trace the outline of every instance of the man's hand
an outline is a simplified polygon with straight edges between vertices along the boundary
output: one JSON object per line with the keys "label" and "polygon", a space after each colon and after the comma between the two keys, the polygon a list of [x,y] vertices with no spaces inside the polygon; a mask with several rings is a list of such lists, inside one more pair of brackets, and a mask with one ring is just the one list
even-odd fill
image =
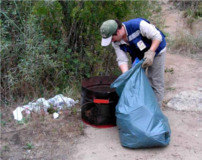
{"label": "man's hand", "polygon": [[145,52],[144,57],[145,60],[142,65],[142,68],[145,68],[151,66],[153,64],[153,60],[155,55],[155,52],[151,50],[147,50],[149,51]]}

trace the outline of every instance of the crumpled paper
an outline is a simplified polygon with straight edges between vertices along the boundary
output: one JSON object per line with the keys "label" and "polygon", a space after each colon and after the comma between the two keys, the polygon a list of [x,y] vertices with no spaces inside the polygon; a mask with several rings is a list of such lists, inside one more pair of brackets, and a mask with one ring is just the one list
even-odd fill
{"label": "crumpled paper", "polygon": [[[30,114],[31,111],[38,112],[42,110],[45,110],[43,111],[47,112],[47,109],[52,106],[52,107],[56,107],[58,111],[62,109],[69,108],[73,107],[73,106],[79,102],[78,100],[74,101],[72,98],[66,97],[61,94],[60,94],[47,100],[43,98],[39,98],[36,102],[29,102],[28,104],[21,107],[17,107],[13,112],[14,119],[18,121],[21,121],[23,117],[22,112],[23,111],[25,110],[26,112],[26,114]],[[59,115],[58,113],[57,118]]]}

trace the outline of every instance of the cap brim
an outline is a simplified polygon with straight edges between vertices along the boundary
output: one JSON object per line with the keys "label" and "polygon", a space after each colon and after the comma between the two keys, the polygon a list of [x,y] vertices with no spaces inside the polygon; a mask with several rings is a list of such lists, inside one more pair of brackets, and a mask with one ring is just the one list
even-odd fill
{"label": "cap brim", "polygon": [[101,46],[102,45],[103,46],[107,46],[111,43],[112,37],[111,35],[109,38],[102,38]]}

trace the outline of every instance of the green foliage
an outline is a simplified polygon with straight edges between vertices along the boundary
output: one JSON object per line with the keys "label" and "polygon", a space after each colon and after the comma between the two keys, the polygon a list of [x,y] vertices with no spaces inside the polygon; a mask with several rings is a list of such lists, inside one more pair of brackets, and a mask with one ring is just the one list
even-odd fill
{"label": "green foliage", "polygon": [[174,0],[174,4],[175,4],[178,9],[179,7],[179,9],[184,11],[184,16],[186,19],[187,26],[191,28],[191,30],[196,19],[201,18],[202,16],[202,2],[198,1],[194,1],[188,0],[186,1],[178,1],[180,2],[176,1],[176,3]]}
{"label": "green foliage", "polygon": [[2,40],[1,41],[1,95],[3,104],[7,104],[15,102],[20,97],[25,97],[28,99],[32,99],[36,97],[50,97],[56,94],[65,92],[70,95],[69,89],[73,88],[79,90],[80,88],[74,86],[80,86],[80,83],[83,78],[99,75],[118,75],[121,73],[117,69],[116,57],[112,46],[105,48],[100,45],[101,38],[99,29],[102,22],[108,19],[119,19],[123,21],[133,18],[140,17],[148,18],[150,14],[149,3],[138,1],[32,1],[14,1],[1,1],[2,6],[0,23],[2,32],[1,33]]}
{"label": "green foliage", "polygon": [[186,9],[184,13],[184,18],[185,16],[186,20],[188,27],[192,29],[194,23],[196,19],[200,18],[201,16],[202,18],[202,2],[200,3],[198,4],[200,5],[194,6],[196,5],[192,5],[190,8]]}
{"label": "green foliage", "polygon": [[2,119],[2,113],[0,111],[0,120],[1,126],[6,126],[6,122],[3,120]]}
{"label": "green foliage", "polygon": [[77,108],[71,108],[71,110],[74,115],[77,114],[78,111]]}
{"label": "green foliage", "polygon": [[164,72],[166,73],[170,73],[173,74],[174,73],[174,69],[172,68],[166,68]]}
{"label": "green foliage", "polygon": [[7,145],[3,147],[3,151],[6,151],[4,152],[10,151],[9,145],[8,147]]}
{"label": "green foliage", "polygon": [[166,87],[166,90],[171,91],[175,91],[176,89],[172,87],[168,87],[167,89]]}
{"label": "green foliage", "polygon": [[43,30],[43,34],[48,38],[48,37],[52,39],[53,40],[57,40],[61,38],[61,31],[60,27],[62,24],[61,20],[62,20],[64,16],[61,11],[62,10],[61,6],[58,2],[48,1],[36,1],[36,2],[32,9],[32,15],[35,15],[37,18],[37,23],[34,24],[39,24],[42,30]]}
{"label": "green foliage", "polygon": [[30,150],[35,148],[33,144],[31,143],[27,143],[25,147],[23,148]]}
{"label": "green foliage", "polygon": [[50,114],[54,114],[52,113],[58,112],[57,108],[53,107],[51,107],[47,109],[47,112]]}
{"label": "green foliage", "polygon": [[152,2],[152,3],[148,1],[134,1],[132,5],[134,9],[134,11],[133,16],[135,16],[130,18],[142,17],[148,19],[150,16],[151,18],[151,12],[153,12],[153,10],[156,5],[155,3],[157,2]]}
{"label": "green foliage", "polygon": [[79,127],[81,135],[84,135],[84,127],[83,123],[80,123],[80,127]]}
{"label": "green foliage", "polygon": [[161,14],[162,8],[159,2],[159,1],[152,1],[150,6],[149,4],[150,9],[151,7],[151,11],[147,13],[150,13],[149,18],[148,18],[152,24],[153,24],[159,29],[164,32],[163,29],[165,28],[164,23],[165,21],[162,17],[162,12]]}
{"label": "green foliage", "polygon": [[1,126],[6,126],[6,122],[2,120],[1,121]]}
{"label": "green foliage", "polygon": [[23,117],[22,120],[18,121],[19,126],[20,125],[23,125],[28,123],[30,118],[28,115],[27,117]]}

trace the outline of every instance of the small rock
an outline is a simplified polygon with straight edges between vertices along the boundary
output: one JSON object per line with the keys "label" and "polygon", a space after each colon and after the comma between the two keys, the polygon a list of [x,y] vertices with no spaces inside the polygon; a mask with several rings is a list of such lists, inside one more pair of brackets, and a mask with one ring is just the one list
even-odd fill
{"label": "small rock", "polygon": [[202,131],[202,128],[201,128],[196,131]]}
{"label": "small rock", "polygon": [[31,151],[32,150],[27,150],[27,153],[30,153]]}
{"label": "small rock", "polygon": [[198,91],[202,92],[202,88],[197,88]]}
{"label": "small rock", "polygon": [[181,92],[173,97],[168,103],[167,106],[174,109],[179,110],[197,111],[202,111],[202,92],[201,92],[198,90],[194,91],[185,91]]}

